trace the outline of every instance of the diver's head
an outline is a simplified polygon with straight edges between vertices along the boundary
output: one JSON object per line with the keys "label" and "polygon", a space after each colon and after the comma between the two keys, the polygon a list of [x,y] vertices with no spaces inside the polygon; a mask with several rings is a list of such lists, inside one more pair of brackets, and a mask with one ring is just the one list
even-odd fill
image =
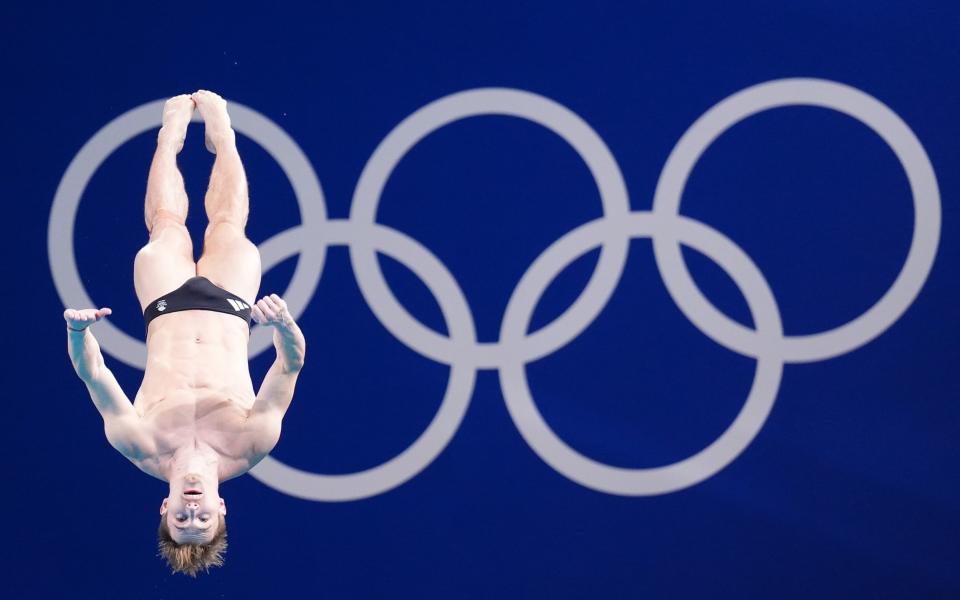
{"label": "diver's head", "polygon": [[175,477],[170,480],[170,493],[162,502],[160,509],[161,518],[158,533],[158,544],[160,553],[174,572],[183,572],[195,577],[200,570],[206,571],[212,566],[223,565],[223,554],[226,548],[225,502],[218,496],[217,480],[207,481],[199,474],[190,473],[182,477]]}

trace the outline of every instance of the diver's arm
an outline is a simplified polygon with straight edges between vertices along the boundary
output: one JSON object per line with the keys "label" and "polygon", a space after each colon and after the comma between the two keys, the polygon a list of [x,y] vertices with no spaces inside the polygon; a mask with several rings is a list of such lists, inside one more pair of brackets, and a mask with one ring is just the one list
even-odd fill
{"label": "diver's arm", "polygon": [[263,298],[252,307],[251,314],[258,323],[274,327],[273,339],[277,356],[260,387],[254,407],[255,414],[271,413],[282,418],[292,400],[296,382],[304,363],[305,353],[305,338],[287,309],[286,304],[279,296],[273,294]]}
{"label": "diver's arm", "polygon": [[85,384],[96,407],[105,420],[109,418],[136,417],[135,411],[130,401],[117,382],[113,374],[106,366],[98,343],[89,327],[112,312],[109,308],[76,310],[68,309],[63,313],[67,326],[67,338],[68,352],[77,375]]}

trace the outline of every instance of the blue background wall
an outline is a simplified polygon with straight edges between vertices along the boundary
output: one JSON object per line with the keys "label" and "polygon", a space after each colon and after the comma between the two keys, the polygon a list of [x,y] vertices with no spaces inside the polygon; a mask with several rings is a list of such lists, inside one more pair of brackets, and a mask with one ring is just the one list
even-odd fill
{"label": "blue background wall", "polygon": [[[306,594],[340,598],[958,597],[958,482],[957,207],[960,118],[960,9],[953,2],[680,3],[326,3],[309,8],[290,6],[3,7],[0,21],[4,94],[4,298],[6,382],[3,585],[12,597],[270,597]],[[284,129],[302,148],[322,183],[329,216],[345,219],[360,172],[379,143],[404,118],[429,102],[457,91],[488,86],[520,88],[556,100],[585,119],[607,144],[623,172],[633,210],[648,210],[665,160],[684,131],[716,102],[748,86],[783,77],[818,77],[852,85],[884,102],[910,126],[930,157],[942,194],[943,225],[936,261],[920,294],[902,317],[874,341],[830,360],[786,365],[774,408],[756,439],[729,466],[697,485],[664,495],[629,497],[589,489],[559,474],[528,447],[508,414],[496,370],[480,369],[467,413],[449,445],[423,472],[399,487],[363,500],[334,503],[296,499],[247,476],[224,485],[232,542],[225,567],[195,581],[169,574],[154,554],[156,515],[166,486],[141,474],[107,445],[99,418],[70,367],[46,245],[51,205],[64,171],[87,140],[112,119],[144,103],[205,87],[256,110]],[[815,333],[851,321],[878,300],[894,280],[910,246],[914,215],[906,177],[892,151],[873,131],[845,115],[818,108],[792,106],[753,116],[721,136],[698,162],[683,197],[682,213],[721,231],[748,253],[770,284],[788,335]],[[711,341],[682,315],[657,274],[650,239],[636,239],[620,284],[596,321],[571,343],[526,367],[531,389],[546,422],[572,447],[595,460],[628,469],[669,464],[702,450],[732,422],[747,395],[757,362]],[[406,155],[387,184],[376,219],[420,242],[449,268],[469,302],[480,342],[495,342],[511,291],[536,257],[563,234],[601,214],[598,190],[580,157],[556,135],[526,120],[488,115],[455,123],[429,136]],[[329,474],[357,472],[391,459],[418,437],[439,408],[450,368],[415,353],[386,330],[360,294],[345,246],[330,248],[317,292],[299,319],[309,344],[308,360],[274,457],[300,469]],[[81,277],[94,302],[114,308],[112,324],[142,339],[142,322],[132,284],[132,258],[143,241],[142,198],[155,130],[124,143],[97,171],[84,191],[73,242]],[[257,243],[300,223],[295,193],[275,160],[247,137],[240,138],[251,187],[250,237]],[[407,310],[435,331],[447,331],[438,306],[423,283],[397,261],[381,257],[388,281]],[[686,249],[690,269],[707,296],[732,318],[751,325],[746,303],[731,280],[708,258]],[[201,125],[193,125],[180,161],[193,204],[188,223],[198,250],[205,220],[200,202],[212,160],[203,148]],[[534,313],[533,330],[552,321],[579,295],[598,259],[595,250],[577,261],[552,285]],[[293,256],[265,274],[262,292],[284,291],[298,259]],[[107,361],[131,397],[142,373],[108,354]],[[256,384],[274,357],[270,350],[250,362]]]}

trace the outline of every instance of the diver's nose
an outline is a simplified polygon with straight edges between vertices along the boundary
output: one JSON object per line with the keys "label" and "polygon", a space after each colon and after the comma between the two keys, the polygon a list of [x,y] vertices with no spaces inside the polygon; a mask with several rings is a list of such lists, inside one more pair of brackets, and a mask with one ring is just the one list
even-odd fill
{"label": "diver's nose", "polygon": [[198,510],[199,508],[199,503],[195,501],[190,501],[186,503],[186,507],[191,510]]}

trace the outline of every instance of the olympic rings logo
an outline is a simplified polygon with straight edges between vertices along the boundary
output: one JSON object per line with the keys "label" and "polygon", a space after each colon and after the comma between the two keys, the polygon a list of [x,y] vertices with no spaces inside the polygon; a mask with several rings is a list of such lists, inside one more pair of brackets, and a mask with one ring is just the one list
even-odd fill
{"label": "olympic rings logo", "polygon": [[[420,108],[394,128],[373,152],[356,185],[349,219],[328,219],[319,179],[301,149],[279,126],[250,108],[230,102],[234,128],[260,144],[282,167],[296,193],[302,224],[275,235],[260,245],[264,272],[298,252],[301,256],[284,297],[295,318],[304,312],[318,284],[327,245],[346,245],[363,296],[380,322],[401,342],[421,355],[451,367],[442,405],[423,433],[399,455],[365,471],[343,475],[326,475],[302,471],[268,457],[250,473],[266,485],[293,496],[318,501],[348,501],[380,494],[406,482],[428,466],[454,436],[470,402],[478,369],[497,369],[509,413],[529,447],[559,473],[588,488],[612,494],[638,496],[672,493],[714,476],[744,451],[762,428],[776,398],[784,364],[825,360],[849,352],[871,341],[898,320],[923,287],[937,252],[941,225],[940,196],[934,170],[923,147],[909,127],[890,108],[855,87],[820,79],[782,79],[751,86],[719,102],[693,123],[671,151],[659,178],[651,211],[631,211],[621,169],[602,139],[581,117],[553,100],[523,90],[500,88],[475,89],[449,95]],[[784,336],[778,305],[761,271],[737,244],[707,225],[679,214],[685,182],[702,154],[716,138],[743,119],[767,110],[795,105],[825,107],[851,116],[875,131],[892,149],[908,177],[915,213],[912,244],[900,272],[885,294],[862,315],[835,329],[802,336]],[[589,326],[605,306],[621,278],[631,238],[652,238],[656,263],[670,295],[690,322],[718,344],[757,361],[753,384],[735,421],[713,442],[692,456],[663,467],[633,469],[613,467],[583,456],[555,434],[538,411],[526,379],[526,364],[564,347]],[[503,115],[529,120],[557,133],[585,160],[600,193],[604,216],[573,229],[543,251],[522,277],[510,297],[496,343],[478,343],[473,317],[460,286],[442,262],[415,239],[375,221],[381,193],[394,168],[412,147],[432,132],[458,120],[481,115]],[[82,193],[97,167],[123,142],[160,125],[162,100],[137,107],[107,124],[85,144],[64,173],[51,208],[48,248],[53,280],[62,301],[69,306],[93,306],[80,278],[73,250],[74,221]],[[730,276],[746,299],[755,328],[745,327],[718,310],[698,289],[683,260],[681,245],[690,246],[714,261]],[[598,246],[601,254],[595,270],[581,295],[561,316],[535,332],[527,334],[534,308],[551,281],[571,262]],[[375,256],[379,251],[402,263],[423,281],[439,304],[449,334],[445,336],[420,323],[398,301],[387,285]],[[145,344],[104,321],[98,335],[103,349],[126,364],[144,369]],[[272,345],[268,330],[253,329],[249,354],[254,357]]]}

